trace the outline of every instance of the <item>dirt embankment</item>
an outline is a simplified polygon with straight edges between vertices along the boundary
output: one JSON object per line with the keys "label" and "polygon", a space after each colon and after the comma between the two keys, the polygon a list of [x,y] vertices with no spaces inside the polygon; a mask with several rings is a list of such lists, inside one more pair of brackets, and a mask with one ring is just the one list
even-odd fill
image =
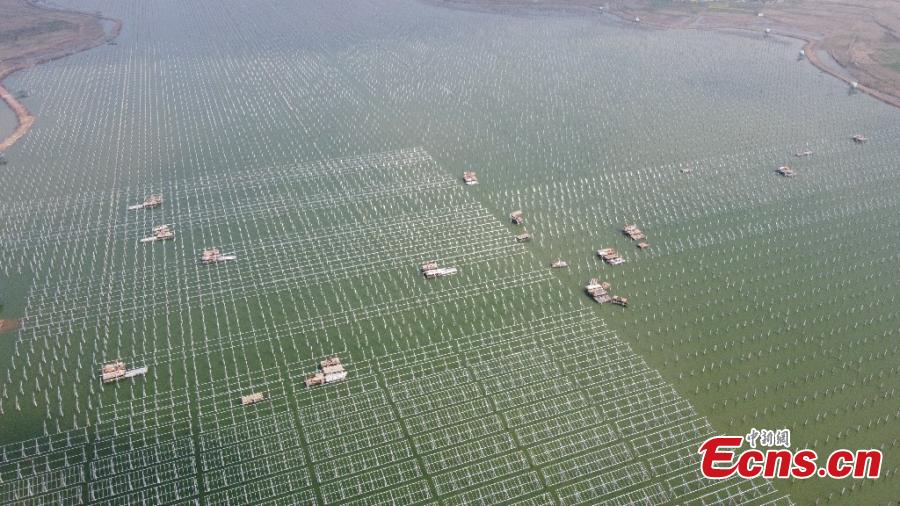
{"label": "dirt embankment", "polygon": [[[658,0],[424,0],[434,4],[460,8],[494,11],[505,9],[562,9],[597,14],[612,14],[631,24],[640,17],[640,25],[645,27],[714,30],[748,30],[763,35],[768,28],[772,34],[796,38],[807,42],[804,49],[810,63],[827,73],[848,83],[857,81],[858,89],[888,104],[900,107],[900,0],[795,0],[788,2],[737,1],[699,2],[662,2]],[[843,68],[836,68],[820,58],[818,50],[824,50]]]}
{"label": "dirt embankment", "polygon": [[14,72],[100,45],[116,37],[121,29],[121,22],[114,20],[111,33],[106,33],[102,22],[105,18],[100,16],[65,10],[39,7],[36,2],[28,0],[0,0],[0,50],[0,98],[16,113],[18,124],[14,132],[0,142],[0,152],[5,151],[26,134],[36,120],[12,92],[2,86],[2,80]]}

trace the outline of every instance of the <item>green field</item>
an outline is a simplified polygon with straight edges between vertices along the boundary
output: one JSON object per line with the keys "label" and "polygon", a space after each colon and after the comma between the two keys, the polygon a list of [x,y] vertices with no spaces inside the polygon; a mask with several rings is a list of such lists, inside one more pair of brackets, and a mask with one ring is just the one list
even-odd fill
{"label": "green field", "polygon": [[[349,10],[328,2],[99,2],[76,6],[124,20],[118,45],[99,48],[13,76],[8,87],[30,91],[24,102],[40,118],[32,132],[9,152],[0,195],[0,318],[25,317],[25,329],[0,338],[0,495],[1,504],[509,504],[654,503],[687,504],[894,504],[900,495],[898,442],[900,198],[898,111],[848,89],[795,58],[800,46],[784,40],[629,28],[607,20],[538,14],[496,15],[437,8],[418,2],[364,1]],[[882,478],[873,481],[707,481],[700,476],[696,448],[709,434],[792,428],[794,448],[881,448],[885,453]],[[303,378],[331,353],[342,357],[350,374],[344,383],[306,389]],[[98,368],[114,358],[150,369],[145,377],[102,386]],[[631,300],[628,309],[593,303],[582,288],[594,276]],[[418,267],[429,258],[459,269],[457,276],[426,281]],[[507,214],[521,208],[533,242],[518,244]],[[232,263],[201,265],[198,254],[212,245],[238,257]],[[638,223],[652,246],[641,252],[620,230],[625,223]],[[139,243],[160,223],[173,226],[174,242]],[[153,191],[166,199],[158,210],[126,210]],[[616,247],[627,263],[607,266],[594,253],[601,247]],[[480,185],[462,185],[463,170],[478,170]],[[258,391],[267,399],[242,407],[239,397]],[[773,174],[784,163],[798,171],[792,180]],[[547,267],[557,257],[570,262],[566,271]],[[871,140],[858,146],[849,137],[859,132]]]}

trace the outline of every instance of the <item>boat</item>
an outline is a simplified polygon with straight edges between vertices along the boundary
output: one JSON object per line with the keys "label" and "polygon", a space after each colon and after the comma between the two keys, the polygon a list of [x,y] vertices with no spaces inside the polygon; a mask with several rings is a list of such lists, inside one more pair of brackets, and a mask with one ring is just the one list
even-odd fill
{"label": "boat", "polygon": [[598,256],[600,256],[607,264],[612,265],[619,265],[625,263],[625,259],[620,257],[617,252],[614,248],[604,248],[597,251]]}
{"label": "boat", "polygon": [[466,185],[475,185],[479,184],[477,177],[476,171],[465,171],[463,174],[463,178]]}
{"label": "boat", "polygon": [[307,375],[304,381],[306,387],[313,387],[342,381],[347,378],[347,372],[337,356],[331,356],[320,361],[319,368],[317,372]]}
{"label": "boat", "polygon": [[335,355],[322,359],[319,366],[321,369],[338,365],[341,365],[340,358]]}
{"label": "boat", "polygon": [[[457,267],[441,267],[437,261],[431,260],[422,264],[420,271],[427,279],[431,279],[439,277],[454,275],[458,273]],[[325,366],[324,360],[322,366]]]}
{"label": "boat", "polygon": [[693,169],[691,168],[681,168],[680,171],[683,174],[691,174],[693,173]]}
{"label": "boat", "polygon": [[125,371],[125,363],[121,361],[115,361],[104,364],[101,368],[101,381],[104,383],[108,383],[116,381],[124,377]]}
{"label": "boat", "polygon": [[438,268],[428,270],[423,272],[424,276],[428,279],[432,279],[440,277],[449,276],[457,274],[458,272],[457,268],[453,267],[438,267]]}
{"label": "boat", "polygon": [[141,239],[140,242],[153,242],[158,241],[169,240],[174,239],[175,236],[174,233],[168,225],[160,225],[152,229],[152,235]]}
{"label": "boat", "polygon": [[794,154],[795,157],[807,157],[812,156],[814,152],[810,150],[807,150],[803,151],[799,151]]}
{"label": "boat", "polygon": [[515,240],[518,242],[530,242],[532,238],[530,234],[527,231],[523,233],[515,236]]}
{"label": "boat", "polygon": [[608,256],[615,256],[616,254],[616,250],[612,248],[605,248],[597,250],[597,255],[604,259]]}
{"label": "boat", "polygon": [[317,386],[324,384],[325,380],[324,374],[320,373],[314,373],[306,376],[304,382],[306,387],[310,387]]}
{"label": "boat", "polygon": [[108,362],[101,367],[100,375],[102,383],[112,383],[123,379],[127,379],[146,375],[148,371],[148,367],[145,366],[127,370],[126,365],[123,361],[116,360],[118,361]]}
{"label": "boat", "polygon": [[633,240],[641,240],[646,238],[642,232],[636,225],[632,225],[626,224],[622,230],[624,234],[628,236]]}
{"label": "boat", "polygon": [[237,256],[233,254],[223,254],[216,248],[208,248],[203,251],[201,255],[201,263],[207,264],[219,262],[223,262],[231,260],[236,260]]}
{"label": "boat", "polygon": [[610,302],[617,305],[624,307],[628,307],[628,298],[619,296],[613,296]]}
{"label": "boat", "polygon": [[129,210],[150,209],[159,207],[163,201],[163,197],[158,194],[152,194],[147,196],[143,202],[139,204],[132,205],[128,207]]}
{"label": "boat", "polygon": [[524,218],[523,213],[521,210],[517,210],[512,212],[509,216],[512,223],[517,224],[515,225],[520,225],[524,223]]}
{"label": "boat", "polygon": [[142,376],[146,375],[148,371],[148,367],[144,366],[146,367],[141,367],[125,371],[124,378],[133,378],[138,376]]}
{"label": "boat", "polygon": [[852,140],[857,143],[860,144],[866,143],[869,139],[863,135],[859,134],[852,136]]}
{"label": "boat", "polygon": [[557,259],[550,264],[550,267],[556,269],[561,268],[565,268],[569,267],[567,262],[560,259]]}
{"label": "boat", "polygon": [[5,165],[7,162],[7,160],[3,152],[0,152],[0,165]]}
{"label": "boat", "polygon": [[646,249],[650,247],[650,244],[644,241],[643,241],[639,243],[638,242],[637,247],[642,250]]}
{"label": "boat", "polygon": [[596,278],[592,278],[585,287],[585,291],[598,303],[603,304],[609,302],[611,298],[608,292],[611,285],[607,282],[601,282]]}
{"label": "boat", "polygon": [[265,397],[264,393],[259,392],[246,395],[241,397],[241,405],[246,406],[252,405],[264,401]]}
{"label": "boat", "polygon": [[795,173],[793,169],[789,166],[782,166],[774,171],[778,174],[785,177],[794,177]]}

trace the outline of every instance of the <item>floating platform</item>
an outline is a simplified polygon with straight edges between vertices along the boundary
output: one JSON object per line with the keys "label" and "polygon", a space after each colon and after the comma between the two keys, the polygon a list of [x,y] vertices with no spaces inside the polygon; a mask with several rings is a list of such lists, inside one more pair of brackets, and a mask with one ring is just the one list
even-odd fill
{"label": "floating platform", "polygon": [[454,275],[458,273],[458,269],[454,267],[439,267],[439,268],[427,270],[423,272],[424,276],[429,279]]}
{"label": "floating platform", "polygon": [[261,402],[265,400],[265,394],[260,392],[258,393],[254,393],[247,395],[241,397],[241,405],[246,406],[252,405]]}
{"label": "floating platform", "polygon": [[619,256],[617,252],[614,248],[604,248],[597,251],[597,255],[603,259],[607,264],[612,265],[619,265],[625,263],[625,259]]}
{"label": "floating platform", "polygon": [[146,375],[148,371],[148,367],[140,367],[128,370],[125,363],[121,361],[114,361],[103,365],[100,372],[101,383],[112,383],[124,379],[128,379]]}
{"label": "floating platform", "polygon": [[607,282],[602,282],[593,277],[585,287],[585,291],[597,302],[601,304],[607,303],[612,299],[608,292],[611,285]]}
{"label": "floating platform", "polygon": [[635,225],[626,224],[623,228],[622,232],[633,240],[642,240],[646,238],[642,231]]}
{"label": "floating platform", "polygon": [[457,267],[441,267],[437,261],[429,260],[422,264],[419,271],[428,279],[431,279],[439,277],[454,275],[458,273]]}
{"label": "floating platform", "polygon": [[154,194],[147,196],[143,202],[139,204],[132,205],[128,207],[129,210],[152,209],[161,206],[163,202],[163,197],[159,194]]}
{"label": "floating platform", "polygon": [[781,166],[775,170],[776,173],[784,177],[793,177],[796,175],[794,170],[789,166]]}
{"label": "floating platform", "polygon": [[610,303],[615,304],[623,307],[627,307],[629,302],[628,303],[628,298],[619,296],[612,296]]}
{"label": "floating platform", "polygon": [[201,262],[204,264],[208,264],[228,261],[232,260],[236,260],[237,256],[233,254],[223,254],[216,248],[209,248],[204,250],[201,254]]}
{"label": "floating platform", "polygon": [[174,239],[175,235],[174,233],[168,225],[163,225],[152,228],[152,235],[141,239],[141,243],[152,242],[170,240]]}
{"label": "floating platform", "polygon": [[337,356],[330,356],[319,362],[319,371],[308,375],[304,381],[306,387],[312,387],[344,381],[347,377],[347,372]]}

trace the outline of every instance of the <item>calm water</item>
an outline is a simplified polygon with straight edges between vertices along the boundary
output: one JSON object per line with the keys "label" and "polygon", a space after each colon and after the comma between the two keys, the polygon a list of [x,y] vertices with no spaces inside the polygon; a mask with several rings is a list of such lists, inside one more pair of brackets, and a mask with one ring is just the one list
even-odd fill
{"label": "calm water", "polygon": [[[0,317],[28,317],[25,331],[0,339],[3,392],[3,482],[21,479],[22,462],[36,462],[29,472],[83,472],[66,489],[88,500],[166,498],[237,504],[281,496],[284,502],[412,502],[592,501],[769,502],[787,492],[796,503],[886,504],[900,496],[898,448],[900,201],[900,112],[856,93],[796,58],[801,46],[789,40],[627,27],[609,19],[524,12],[501,15],[443,9],[416,2],[98,2],[76,6],[125,20],[118,46],[106,46],[11,77],[9,89],[26,89],[38,125],[9,155],[1,197]],[[795,448],[883,448],[885,476],[876,482],[813,481],[767,485],[696,483],[692,453],[707,421],[717,432],[743,434],[751,428],[792,428]],[[321,357],[335,351],[351,364],[349,383],[306,393],[301,381]],[[152,368],[148,378],[114,386],[97,385],[96,368],[114,357]],[[582,285],[599,276],[632,301],[629,309],[597,306],[583,296]],[[460,276],[427,284],[417,276],[417,265],[430,257],[460,266]],[[233,265],[199,266],[194,259],[208,245],[239,255]],[[516,246],[506,215],[522,208],[534,242]],[[124,208],[154,191],[163,191],[167,203],[156,211],[129,214]],[[175,243],[138,244],[152,225],[175,224]],[[625,222],[641,225],[653,247],[641,252],[618,231]],[[594,250],[617,247],[628,262],[617,269],[601,264]],[[234,405],[238,396],[265,390],[270,401],[249,409]],[[464,189],[457,179],[466,168],[479,170],[481,185]],[[772,172],[783,163],[795,166],[799,176],[783,180]],[[467,441],[459,451],[438,444],[443,436]],[[571,269],[549,272],[548,263],[566,258]],[[849,141],[857,132],[872,138],[862,147]],[[579,364],[570,375],[558,363]]]}

